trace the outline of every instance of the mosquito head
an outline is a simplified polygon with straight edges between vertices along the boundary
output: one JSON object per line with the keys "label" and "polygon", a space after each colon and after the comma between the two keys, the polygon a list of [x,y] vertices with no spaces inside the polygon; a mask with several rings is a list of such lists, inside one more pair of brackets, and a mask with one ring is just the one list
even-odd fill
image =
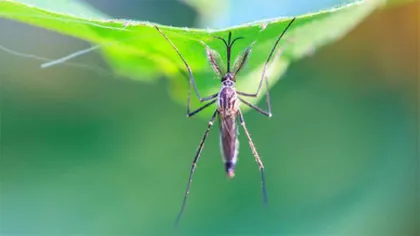
{"label": "mosquito head", "polygon": [[229,161],[225,163],[225,169],[227,177],[232,178],[234,177],[235,173],[234,174],[235,166],[236,164],[232,162]]}
{"label": "mosquito head", "polygon": [[221,80],[224,85],[228,85],[228,84],[232,83],[232,86],[234,82],[236,82],[235,76],[231,73],[229,72],[227,73],[223,76]]}
{"label": "mosquito head", "polygon": [[232,40],[232,34],[230,31],[229,33],[227,42],[224,38],[220,37],[215,37],[217,38],[221,40],[222,40],[226,47],[227,51],[227,73],[229,73],[231,72],[230,68],[231,54],[231,49],[234,43],[238,40],[244,38],[242,37],[238,37]]}

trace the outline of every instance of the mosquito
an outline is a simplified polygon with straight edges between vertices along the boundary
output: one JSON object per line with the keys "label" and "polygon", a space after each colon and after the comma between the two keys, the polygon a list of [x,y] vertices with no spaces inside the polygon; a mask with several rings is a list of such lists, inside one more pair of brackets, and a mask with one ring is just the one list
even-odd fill
{"label": "mosquito", "polygon": [[[188,181],[181,208],[175,223],[175,227],[179,223],[185,209],[195,169],[209,132],[213,125],[216,117],[218,117],[220,128],[220,142],[225,171],[228,178],[233,178],[237,159],[239,143],[238,138],[238,120],[248,139],[252,153],[258,165],[261,174],[262,194],[263,202],[267,203],[267,197],[265,180],[264,167],[246,126],[244,118],[239,106],[241,102],[267,117],[272,117],[270,100],[268,90],[268,81],[266,77],[267,66],[279,42],[296,18],[293,18],[279,36],[270,52],[268,57],[264,65],[262,74],[256,93],[250,93],[240,92],[235,89],[236,77],[245,64],[249,57],[253,43],[236,59],[231,70],[231,50],[234,43],[244,37],[239,37],[232,39],[232,33],[229,32],[227,41],[221,37],[215,37],[223,42],[226,47],[227,53],[227,62],[226,73],[220,63],[221,57],[217,52],[206,46],[206,50],[207,58],[213,69],[217,75],[221,76],[221,87],[220,91],[212,95],[206,97],[202,97],[199,92],[195,82],[192,70],[180,52],[170,39],[160,30],[158,26],[155,26],[158,31],[174,49],[184,63],[189,75],[189,86],[187,104],[187,117],[190,117],[202,111],[216,102],[217,107],[208,123],[208,127],[203,136],[200,143],[196,154],[193,160]],[[267,88],[266,97],[267,111],[264,110],[248,102],[241,97],[257,97],[260,93],[264,81]],[[192,86],[200,102],[208,102],[197,109],[191,111],[191,86]]]}

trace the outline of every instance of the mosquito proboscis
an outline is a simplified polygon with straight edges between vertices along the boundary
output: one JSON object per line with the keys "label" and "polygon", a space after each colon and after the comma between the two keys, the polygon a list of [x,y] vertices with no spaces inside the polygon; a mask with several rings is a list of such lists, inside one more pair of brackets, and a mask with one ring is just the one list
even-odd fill
{"label": "mosquito proboscis", "polygon": [[[192,70],[181,53],[169,38],[162,32],[158,26],[155,26],[158,31],[174,49],[184,63],[189,75],[189,86],[187,106],[187,118],[196,114],[215,103],[217,107],[208,123],[208,126],[202,138],[192,164],[188,181],[181,208],[175,223],[175,227],[179,222],[185,209],[193,176],[195,169],[209,132],[213,125],[216,117],[218,117],[220,128],[220,140],[226,175],[231,178],[234,177],[234,173],[237,159],[239,143],[238,138],[238,121],[247,136],[252,153],[258,165],[261,175],[262,192],[263,202],[267,203],[267,196],[264,170],[264,166],[257,151],[246,126],[244,118],[239,106],[241,102],[267,117],[271,117],[271,107],[268,89],[268,81],[266,76],[267,66],[279,42],[296,18],[293,18],[279,36],[270,52],[264,65],[262,75],[256,93],[250,93],[243,92],[235,90],[236,77],[248,59],[252,48],[253,43],[236,59],[231,69],[231,50],[234,43],[243,37],[232,38],[232,34],[230,31],[227,40],[221,37],[215,37],[223,42],[226,47],[227,55],[226,72],[220,62],[222,57],[216,52],[206,45],[206,50],[207,58],[216,74],[220,76],[222,85],[220,90],[216,93],[205,97],[201,96],[196,85]],[[267,107],[266,111],[246,101],[241,97],[257,97],[260,93],[264,81],[267,88],[266,97]],[[200,102],[208,102],[197,109],[191,111],[191,86],[192,86]]]}

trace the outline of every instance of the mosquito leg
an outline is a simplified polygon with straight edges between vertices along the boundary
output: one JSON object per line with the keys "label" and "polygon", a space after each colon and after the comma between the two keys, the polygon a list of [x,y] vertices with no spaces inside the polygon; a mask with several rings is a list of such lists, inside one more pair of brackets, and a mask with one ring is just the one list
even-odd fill
{"label": "mosquito leg", "polygon": [[204,146],[204,144],[210,130],[214,123],[215,118],[218,113],[218,111],[216,110],[210,120],[208,124],[208,127],[204,134],[202,139],[200,143],[196,154],[194,159],[192,163],[192,167],[191,168],[187,186],[182,204],[181,209],[176,220],[175,226],[177,226],[182,216],[185,209],[186,204],[189,193],[192,180],[194,172],[202,150]]}
{"label": "mosquito leg", "polygon": [[264,166],[261,160],[253,142],[249,133],[246,127],[242,112],[239,109],[239,117],[240,123],[242,126],[248,139],[250,147],[257,163],[259,167],[259,169],[261,173],[262,192],[263,202],[266,203],[267,203],[267,197],[265,180],[264,167]]}
{"label": "mosquito leg", "polygon": [[[190,117],[196,113],[200,111],[206,107],[210,105],[211,104],[207,104],[202,107],[199,108],[195,111],[190,112],[191,108],[191,89],[189,85],[188,95],[187,104],[187,117]],[[200,102],[208,101],[213,99],[217,97],[218,95],[218,93],[211,95],[207,97],[201,99]],[[215,100],[210,103],[214,103],[216,100]],[[193,113],[192,115],[190,114]],[[191,86],[191,83],[190,84]]]}
{"label": "mosquito leg", "polygon": [[267,76],[265,79],[266,91],[266,99],[267,107],[267,111],[269,115],[268,117],[271,117],[272,116],[271,109],[270,91],[268,80]]}
{"label": "mosquito leg", "polygon": [[260,113],[267,116],[267,117],[271,117],[272,115],[270,111],[270,108],[268,112],[263,110],[260,108],[250,103],[239,97],[238,98],[239,100],[250,107],[254,109]]}
{"label": "mosquito leg", "polygon": [[158,26],[154,26],[157,30],[166,40],[172,47],[176,52],[179,56],[185,65],[187,70],[189,74],[189,78],[190,84],[192,84],[196,94],[200,101],[201,102],[205,101],[205,98],[202,98],[195,83],[195,81],[193,75],[192,70],[186,61],[183,56],[177,48],[169,38],[160,30]]}
{"label": "mosquito leg", "polygon": [[267,79],[266,78],[266,75],[265,75],[267,68],[269,62],[279,42],[291,25],[294,22],[295,18],[293,18],[282,32],[279,37],[276,41],[268,57],[266,62],[265,62],[261,78],[256,92],[252,94],[248,93],[243,93],[240,95],[254,97],[258,96],[259,93],[261,89],[263,80]]}
{"label": "mosquito leg", "polygon": [[267,67],[277,46],[279,42],[291,25],[294,22],[295,18],[293,18],[282,32],[276,41],[264,65],[262,75],[259,84],[255,93],[246,93],[237,91],[238,94],[243,96],[252,97],[257,97],[259,94],[261,90],[264,79],[267,89],[267,95],[266,97],[268,109],[268,113],[272,114],[271,113],[271,109],[270,98],[268,90],[269,90],[268,85],[268,80],[266,76],[266,73]]}
{"label": "mosquito leg", "polygon": [[[254,107],[245,101],[242,101],[246,104],[267,116],[270,117],[272,116],[271,109],[270,93],[269,90],[268,78],[267,77],[263,80],[265,80],[266,92],[266,96],[267,112],[263,112],[259,111],[262,109],[258,109]],[[237,90],[237,94],[248,97],[257,97],[257,95],[250,94],[238,91]],[[267,115],[268,114],[270,115]]]}
{"label": "mosquito leg", "polygon": [[203,110],[209,106],[213,104],[218,100],[215,99],[211,101],[197,109],[191,112],[187,113],[187,117],[190,117],[198,113]]}
{"label": "mosquito leg", "polygon": [[160,30],[158,26],[154,26],[157,30],[165,39],[172,47],[179,56],[185,65],[189,75],[189,80],[188,84],[189,88],[188,87],[187,113],[187,117],[190,112],[191,106],[191,84],[200,102],[208,101],[216,97],[217,97],[218,93],[211,95],[207,97],[201,97],[201,96],[195,83],[195,80],[193,75],[192,70],[181,53],[180,52],[170,39]]}

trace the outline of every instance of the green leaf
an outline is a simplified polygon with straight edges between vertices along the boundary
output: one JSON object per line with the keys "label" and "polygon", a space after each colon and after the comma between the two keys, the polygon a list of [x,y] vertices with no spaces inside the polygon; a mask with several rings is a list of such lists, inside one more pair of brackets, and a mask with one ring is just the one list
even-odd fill
{"label": "green leaf", "polygon": [[[99,19],[100,13],[89,10],[97,18],[93,19],[61,13],[14,1],[0,1],[0,17],[16,20],[55,31],[101,45],[100,49],[117,75],[144,81],[153,81],[163,74],[170,79],[172,96],[177,101],[185,104],[187,95],[188,82],[184,65],[176,53],[154,27],[155,23],[110,19]],[[227,37],[229,31],[236,37],[245,37],[236,43],[232,51],[232,59],[245,50],[251,43],[255,41],[249,61],[237,78],[237,89],[246,92],[254,92],[261,76],[262,68],[276,40],[291,18],[276,18],[220,30],[208,30],[180,28],[160,25],[161,30],[169,37],[178,48],[192,68],[201,95],[205,96],[217,92],[220,87],[220,78],[216,78],[206,58],[203,42],[221,54],[224,61],[226,61],[225,48],[224,44],[212,36]],[[269,85],[274,86],[291,62],[310,54],[322,46],[335,41],[343,36],[385,1],[377,0],[366,0],[314,13],[299,16],[279,44],[269,68]],[[198,102],[195,98],[192,105],[199,106]]]}

